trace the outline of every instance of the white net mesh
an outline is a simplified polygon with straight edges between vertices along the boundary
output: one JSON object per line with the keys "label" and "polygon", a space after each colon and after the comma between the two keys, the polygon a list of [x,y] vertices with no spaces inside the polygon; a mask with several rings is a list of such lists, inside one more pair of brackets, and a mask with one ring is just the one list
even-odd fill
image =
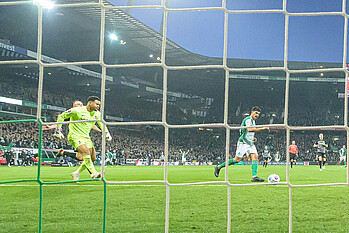
{"label": "white net mesh", "polygon": [[[183,8],[168,8],[163,0],[161,5],[127,6],[115,6],[101,0],[98,2],[56,4],[55,8],[84,7],[92,6],[100,8],[100,16],[101,20],[100,31],[99,61],[44,63],[42,60],[42,32],[43,10],[46,10],[36,1],[18,1],[0,2],[0,6],[10,6],[30,4],[36,4],[38,11],[38,31],[37,54],[36,60],[21,60],[1,61],[0,64],[37,64],[39,68],[38,102],[37,115],[37,119],[41,118],[43,83],[43,76],[45,68],[52,67],[66,67],[72,65],[98,65],[102,68],[101,85],[101,112],[103,116],[105,106],[106,72],[108,68],[141,67],[163,67],[163,92],[162,121],[132,122],[106,122],[103,118],[102,122],[106,125],[157,125],[165,127],[165,155],[164,180],[140,181],[106,181],[107,184],[144,183],[161,183],[166,185],[166,209],[165,232],[169,231],[170,186],[177,186],[211,184],[225,184],[227,187],[227,232],[231,232],[231,186],[245,186],[266,185],[262,183],[231,184],[228,179],[229,170],[225,169],[225,181],[189,183],[185,183],[175,184],[168,182],[168,165],[167,165],[169,154],[169,129],[176,128],[216,127],[225,128],[226,132],[226,158],[225,163],[229,164],[230,131],[239,129],[242,127],[232,127],[228,123],[229,72],[258,71],[284,71],[286,75],[285,100],[285,115],[283,124],[274,124],[269,126],[282,128],[286,129],[287,165],[290,160],[288,152],[288,148],[290,144],[290,130],[308,130],[316,127],[295,126],[288,125],[289,94],[290,84],[290,74],[297,73],[304,73],[329,72],[334,71],[345,72],[348,81],[348,72],[346,68],[347,46],[347,38],[348,16],[345,10],[346,6],[346,0],[342,0],[342,11],[338,12],[321,12],[291,13],[286,10],[287,0],[283,0],[283,7],[279,10],[228,10],[226,6],[227,1],[223,0],[221,7]],[[104,46],[106,10],[115,9],[127,9],[129,8],[150,8],[163,10],[161,61],[160,63],[117,64],[109,65],[104,62]],[[224,69],[225,73],[224,123],[208,124],[178,125],[171,125],[167,123],[166,115],[167,109],[168,75],[168,70],[182,70],[207,69],[212,68]],[[223,59],[222,65],[180,66],[170,66],[166,64],[167,29],[168,13],[175,11],[200,11],[202,10],[209,11],[213,10],[224,11],[224,36]],[[227,65],[228,31],[228,14],[241,14],[242,13],[278,13],[284,14],[285,20],[285,27],[284,54],[283,67],[236,68],[229,68]],[[288,44],[289,18],[292,16],[322,16],[324,15],[336,15],[344,17],[344,25],[343,64],[342,68],[292,70],[288,68]],[[289,168],[290,167],[286,166],[286,182],[279,183],[288,185],[289,189],[289,231],[292,232],[292,188],[301,187],[343,185],[348,185],[349,170],[347,170],[347,183],[341,183],[320,184],[300,185],[292,185],[290,181]],[[345,129],[347,132],[347,140],[349,140],[348,115],[348,99],[345,97],[344,110],[344,125],[338,126],[328,126],[317,127],[315,128],[323,130],[338,129]],[[105,153],[105,137],[102,138],[102,172],[104,171]],[[347,81],[345,83],[345,96],[347,96]],[[55,124],[53,122],[43,124]],[[103,128],[103,134],[105,134],[105,128]]]}

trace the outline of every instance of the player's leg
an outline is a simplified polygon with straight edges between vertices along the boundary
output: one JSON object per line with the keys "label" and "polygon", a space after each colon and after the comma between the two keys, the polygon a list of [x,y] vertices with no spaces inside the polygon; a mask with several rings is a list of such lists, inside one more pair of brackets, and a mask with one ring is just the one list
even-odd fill
{"label": "player's leg", "polygon": [[82,156],[80,157],[78,157],[78,153],[74,151],[75,152],[64,151],[64,149],[59,149],[59,150],[56,155],[57,157],[61,156],[65,157],[69,157],[79,161],[82,161],[83,160]]}
{"label": "player's leg", "polygon": [[323,166],[322,164],[323,168],[324,170],[325,168],[326,158],[327,157],[323,156]]}
{"label": "player's leg", "polygon": [[[233,165],[241,161],[244,154],[245,154],[244,149],[245,151],[245,144],[239,142],[237,143],[236,156],[234,158],[230,159],[229,158],[229,162],[228,166]],[[219,175],[220,170],[226,166],[226,164],[224,161],[223,163],[215,166],[215,169],[214,174],[217,178]]]}
{"label": "player's leg", "polygon": [[[226,162],[224,162],[220,164],[215,166],[215,171],[214,173],[217,178],[219,175],[220,170],[226,166]],[[241,161],[241,158],[236,156],[234,158],[230,159],[229,158],[228,166],[233,165]]]}
{"label": "player's leg", "polygon": [[84,145],[81,145],[77,148],[79,153],[83,155],[83,159],[82,168],[84,164],[85,166],[85,168],[83,168],[79,171],[77,172],[81,173],[83,170],[88,169],[91,174],[95,174],[96,172],[96,171],[92,162],[91,157],[92,152],[92,148],[89,148],[86,144],[82,144]]}
{"label": "player's leg", "polygon": [[[87,168],[86,163],[89,161],[85,161],[84,158],[79,167],[75,172],[71,173],[71,175],[73,178],[73,180],[78,180],[81,173]],[[81,144],[83,145],[78,145],[80,146],[76,149],[79,151],[76,153],[82,156],[90,154],[89,153],[89,151],[86,145],[87,144]],[[91,175],[91,171],[89,171],[90,173]]]}
{"label": "player's leg", "polygon": [[92,162],[95,162],[96,160],[96,152],[94,147],[92,148],[90,149],[92,149],[91,154],[91,158]]}
{"label": "player's leg", "polygon": [[318,157],[319,161],[320,171],[322,171],[322,156],[321,155]]}
{"label": "player's leg", "polygon": [[293,159],[290,159],[291,170],[293,167]]}
{"label": "player's leg", "polygon": [[[92,172],[91,178],[100,178],[102,176],[101,173],[96,171],[94,167],[93,163],[96,159],[96,155],[95,148],[93,147],[91,148],[89,148],[89,152],[91,156],[91,167],[93,167],[93,170],[88,170]],[[94,156],[94,160],[92,159]]]}
{"label": "player's leg", "polygon": [[256,152],[250,154],[252,162],[251,169],[252,167],[252,177],[251,181],[254,182],[264,182],[265,180],[260,178],[257,176],[258,170],[258,157],[257,152],[254,146],[253,146],[254,148],[255,149],[250,151]]}
{"label": "player's leg", "polygon": [[[86,169],[92,174],[92,178],[100,178],[101,174],[96,171],[93,164],[91,158],[92,153],[93,155],[93,146],[92,148],[88,148],[88,145],[84,144],[82,144],[77,148],[79,153],[83,156],[83,161],[80,166],[72,175],[75,181],[75,177],[73,176],[78,176]],[[91,146],[90,144],[89,146]]]}
{"label": "player's leg", "polygon": [[265,162],[265,169],[268,165],[268,159],[266,159]]}
{"label": "player's leg", "polygon": [[[91,160],[93,164],[96,159],[96,153],[94,147],[91,155]],[[81,153],[77,152],[76,151],[76,156],[81,163],[83,162],[83,155]],[[92,174],[90,170],[86,170],[90,173],[91,176]]]}

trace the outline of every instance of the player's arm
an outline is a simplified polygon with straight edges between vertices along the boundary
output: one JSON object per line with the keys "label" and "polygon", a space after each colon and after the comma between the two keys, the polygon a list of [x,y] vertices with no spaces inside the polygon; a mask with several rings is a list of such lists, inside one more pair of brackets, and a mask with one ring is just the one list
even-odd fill
{"label": "player's arm", "polygon": [[248,132],[258,132],[264,130],[270,130],[270,129],[267,125],[266,127],[256,128],[247,128]]}
{"label": "player's arm", "polygon": [[62,124],[59,123],[63,122],[66,119],[71,117],[76,114],[76,109],[74,108],[72,108],[68,110],[63,112],[62,113],[58,115],[57,120],[57,126],[55,127],[61,128]]}
{"label": "player's arm", "polygon": [[43,126],[43,130],[49,130],[57,128],[56,127],[55,123],[54,125],[47,125]]}
{"label": "player's arm", "polygon": [[94,130],[101,133],[102,131],[95,125],[91,128]]}
{"label": "player's arm", "polygon": [[[254,127],[247,128],[247,131],[250,132],[256,132],[264,130],[270,130],[270,129],[267,125],[266,127],[262,127],[258,128]],[[249,120],[245,120],[247,121],[245,122],[247,127],[252,126],[252,122],[251,119],[247,119]]]}
{"label": "player's arm", "polygon": [[55,128],[54,132],[53,137],[57,139],[63,139],[64,137],[63,133],[62,132],[62,124],[59,123],[63,122],[66,119],[72,117],[75,113],[76,115],[76,109],[72,108],[64,112],[59,115],[58,115],[56,128]]}
{"label": "player's arm", "polygon": [[[107,141],[111,141],[112,139],[112,138],[107,127],[108,126],[105,126],[106,132],[106,139]],[[102,128],[103,130],[103,125],[105,125],[101,122],[97,122],[101,130]]]}

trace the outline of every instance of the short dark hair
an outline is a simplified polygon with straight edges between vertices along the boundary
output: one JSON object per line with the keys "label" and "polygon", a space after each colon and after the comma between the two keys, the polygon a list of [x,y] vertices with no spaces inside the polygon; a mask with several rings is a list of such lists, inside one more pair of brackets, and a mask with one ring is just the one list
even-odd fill
{"label": "short dark hair", "polygon": [[89,98],[88,96],[87,102],[91,101],[95,101],[96,100],[100,101],[100,98],[96,96],[90,96]]}
{"label": "short dark hair", "polygon": [[253,108],[252,106],[251,112],[256,111],[261,112],[261,111],[260,107],[256,106],[254,106]]}

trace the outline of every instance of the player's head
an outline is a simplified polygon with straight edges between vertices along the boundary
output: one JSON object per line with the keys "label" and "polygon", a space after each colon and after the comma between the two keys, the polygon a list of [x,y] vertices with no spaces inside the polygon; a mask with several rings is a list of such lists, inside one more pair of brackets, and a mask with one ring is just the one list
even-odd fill
{"label": "player's head", "polygon": [[343,148],[346,148],[346,145],[343,145]]}
{"label": "player's head", "polygon": [[83,103],[79,100],[75,100],[73,103],[73,107],[82,107],[83,105]]}
{"label": "player's head", "polygon": [[323,134],[321,132],[319,135],[320,140],[323,140]]}
{"label": "player's head", "polygon": [[100,102],[100,98],[96,96],[90,96],[87,100],[88,103],[87,104],[88,109],[92,110],[97,111],[99,110]]}
{"label": "player's head", "polygon": [[292,141],[292,145],[295,145],[295,141]]}
{"label": "player's head", "polygon": [[258,106],[253,106],[255,107],[252,107],[251,111],[251,115],[250,115],[253,119],[257,119],[259,117],[261,110]]}
{"label": "player's head", "polygon": [[265,146],[266,151],[268,148],[268,146]]}

